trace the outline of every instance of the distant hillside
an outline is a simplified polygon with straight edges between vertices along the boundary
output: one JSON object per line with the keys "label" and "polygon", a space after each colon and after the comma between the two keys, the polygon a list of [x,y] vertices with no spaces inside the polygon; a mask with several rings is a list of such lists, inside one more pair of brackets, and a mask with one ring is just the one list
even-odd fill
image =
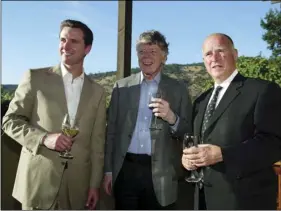
{"label": "distant hillside", "polygon": [[[199,94],[200,94],[209,87],[212,86],[212,81],[210,77],[206,71],[203,63],[195,63],[191,64],[169,64],[165,65],[164,69],[164,73],[173,78],[183,81],[187,86],[190,92],[193,101]],[[281,62],[280,58],[271,58],[269,59],[259,56],[254,57],[240,56],[237,62],[237,68],[241,74],[248,77],[264,79],[270,81],[277,83],[281,88]],[[114,71],[101,73],[89,74],[91,78],[101,85],[106,89],[107,95],[107,105],[108,105],[114,83],[116,80],[116,72]],[[17,85],[3,85],[3,90],[1,90],[1,100],[7,100],[11,99],[14,90],[16,89]],[[132,68],[130,73],[135,74],[141,70],[138,68]]]}
{"label": "distant hillside", "polygon": [[13,84],[9,84],[7,85],[3,85],[3,89],[6,91],[10,92],[14,92],[17,87],[18,86]]}
{"label": "distant hillside", "polygon": [[[176,79],[184,81],[187,85],[193,100],[197,96],[201,93],[208,82],[210,78],[206,72],[203,63],[195,63],[191,64],[185,64],[187,65],[179,64],[169,64],[165,65],[163,72],[169,76]],[[116,74],[115,70],[110,72],[98,73],[93,74],[89,74],[89,76],[106,89],[107,95],[107,102],[109,102],[111,93],[112,92],[112,88],[116,79]],[[3,89],[7,91],[12,92],[16,89],[17,85],[3,85]],[[134,74],[138,73],[141,70],[138,68],[132,68],[131,73]]]}
{"label": "distant hillside", "polygon": [[[192,64],[188,64],[186,65],[178,64],[169,64],[165,66],[163,72],[167,74],[169,76],[176,79],[184,81],[186,83],[191,95],[193,100],[197,96],[203,91],[210,78],[208,74],[206,72],[203,63],[196,63]],[[116,72],[105,72],[107,73],[102,73],[90,74],[90,75],[94,80],[100,84],[106,89],[108,95],[109,97],[112,91],[112,88],[116,79]],[[132,74],[136,74],[141,70],[138,68],[133,68],[131,71]]]}

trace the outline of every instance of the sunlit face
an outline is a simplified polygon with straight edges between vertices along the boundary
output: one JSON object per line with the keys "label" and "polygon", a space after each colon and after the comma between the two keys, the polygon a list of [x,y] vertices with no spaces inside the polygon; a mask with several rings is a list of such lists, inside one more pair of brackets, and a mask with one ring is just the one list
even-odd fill
{"label": "sunlit face", "polygon": [[217,83],[221,83],[225,80],[233,73],[236,68],[236,62],[238,54],[236,49],[234,49],[231,43],[225,36],[221,35],[215,35],[208,37],[205,41],[203,45],[203,58],[205,66],[208,72],[211,76]]}
{"label": "sunlit face", "polygon": [[157,74],[157,73],[161,71],[162,64],[164,64],[166,60],[166,58],[165,54],[158,45],[154,44],[148,44],[140,43],[137,48],[137,51],[139,66],[145,77],[149,79],[153,79]]}
{"label": "sunlit face", "polygon": [[61,60],[64,65],[67,66],[72,66],[78,64],[83,64],[83,62],[85,55],[89,53],[91,49],[91,45],[85,47],[83,31],[82,30],[78,28],[64,27],[61,32],[60,34],[60,38],[59,51],[61,56]]}

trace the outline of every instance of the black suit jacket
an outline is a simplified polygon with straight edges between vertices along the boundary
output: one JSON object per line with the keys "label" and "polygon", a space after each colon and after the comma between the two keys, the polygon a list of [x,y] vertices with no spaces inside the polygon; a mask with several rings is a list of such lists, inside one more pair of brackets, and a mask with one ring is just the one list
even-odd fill
{"label": "black suit jacket", "polygon": [[[281,159],[281,89],[277,84],[259,79],[246,78],[239,73],[231,83],[216,109],[203,136],[205,143],[221,146],[223,161],[214,165],[205,168],[204,172],[205,180],[209,185],[204,187],[207,209],[276,209],[277,185],[277,177],[272,167],[273,163]],[[211,88],[195,100],[193,122],[194,120],[194,134],[199,135],[200,134],[204,113],[208,102],[212,92]]]}

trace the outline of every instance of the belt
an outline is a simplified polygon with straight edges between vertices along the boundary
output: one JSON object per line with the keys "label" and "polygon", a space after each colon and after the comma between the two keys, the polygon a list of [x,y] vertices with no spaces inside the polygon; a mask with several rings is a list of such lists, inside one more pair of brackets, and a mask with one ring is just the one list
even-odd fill
{"label": "belt", "polygon": [[138,154],[130,153],[126,153],[125,160],[129,161],[130,162],[136,163],[144,165],[150,165],[151,163],[151,156],[146,154]]}

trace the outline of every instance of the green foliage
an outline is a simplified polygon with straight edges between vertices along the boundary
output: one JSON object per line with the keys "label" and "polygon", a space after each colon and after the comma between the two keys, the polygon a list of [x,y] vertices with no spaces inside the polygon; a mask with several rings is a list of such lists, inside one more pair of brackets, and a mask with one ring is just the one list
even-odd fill
{"label": "green foliage", "polygon": [[261,20],[260,24],[262,28],[266,30],[262,37],[264,41],[266,41],[268,44],[268,49],[272,50],[272,56],[275,58],[279,56],[281,56],[281,11],[277,9],[274,10],[270,9],[268,13],[266,15],[264,19],[265,20]]}
{"label": "green foliage", "polygon": [[3,88],[3,85],[1,85],[1,102],[6,101],[6,100],[9,101],[13,98],[14,94],[14,92],[12,92],[8,91]]}
{"label": "green foliage", "polygon": [[201,81],[200,86],[202,87],[202,91],[205,91],[211,88],[214,84],[214,83],[211,77],[210,77],[208,78],[207,78]]}
{"label": "green foliage", "polygon": [[182,71],[182,69],[183,65],[177,64],[167,64],[169,65],[165,65],[163,69],[163,73],[164,71],[167,75],[169,73],[171,74],[175,73],[176,74]]}
{"label": "green foliage", "polygon": [[245,76],[256,78],[260,78],[265,80],[272,81],[280,85],[281,87],[281,59],[273,59],[275,58],[267,59],[265,58],[260,56],[254,57],[250,57],[242,56],[238,58],[237,67],[240,73],[244,75]]}

